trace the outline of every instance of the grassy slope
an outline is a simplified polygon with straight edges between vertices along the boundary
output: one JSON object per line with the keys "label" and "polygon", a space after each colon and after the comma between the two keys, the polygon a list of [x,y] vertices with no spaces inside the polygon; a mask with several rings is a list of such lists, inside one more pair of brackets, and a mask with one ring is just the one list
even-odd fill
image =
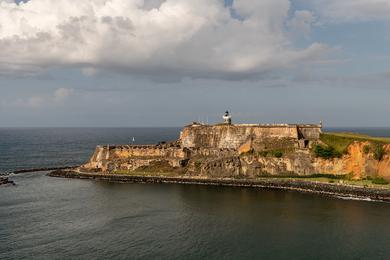
{"label": "grassy slope", "polygon": [[333,147],[335,150],[341,153],[344,153],[349,145],[353,142],[356,141],[369,141],[369,142],[381,144],[390,143],[390,138],[382,137],[371,137],[371,136],[354,133],[342,133],[328,132],[326,133],[322,133],[320,138],[322,142],[323,142],[329,146]]}

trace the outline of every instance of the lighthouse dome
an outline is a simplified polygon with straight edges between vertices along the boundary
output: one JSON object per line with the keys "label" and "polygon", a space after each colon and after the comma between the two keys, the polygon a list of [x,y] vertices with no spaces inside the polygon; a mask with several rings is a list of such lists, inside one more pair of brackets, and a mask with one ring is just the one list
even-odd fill
{"label": "lighthouse dome", "polygon": [[224,115],[223,114],[223,119],[225,124],[231,124],[231,114],[230,116],[229,111],[226,111]]}

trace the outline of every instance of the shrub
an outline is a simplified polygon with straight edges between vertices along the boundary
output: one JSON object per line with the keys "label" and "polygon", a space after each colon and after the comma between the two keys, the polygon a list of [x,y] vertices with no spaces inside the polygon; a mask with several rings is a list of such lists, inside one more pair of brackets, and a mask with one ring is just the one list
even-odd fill
{"label": "shrub", "polygon": [[196,161],[195,163],[195,167],[198,168],[200,168],[202,163],[200,162],[202,161]]}
{"label": "shrub", "polygon": [[348,173],[347,175],[345,175],[344,179],[347,180],[353,180],[354,176],[353,172]]}
{"label": "shrub", "polygon": [[374,178],[373,180],[372,178],[372,182],[373,184],[386,185],[390,183],[386,180],[382,178]]}
{"label": "shrub", "polygon": [[381,161],[385,153],[384,149],[382,145],[377,145],[374,152],[374,158],[379,161]]}
{"label": "shrub", "polygon": [[369,145],[365,145],[363,148],[363,152],[366,154],[368,154],[370,151],[370,146]]}
{"label": "shrub", "polygon": [[267,157],[268,153],[268,151],[261,151],[260,150],[259,155],[263,157]]}
{"label": "shrub", "polygon": [[274,151],[273,154],[273,156],[277,158],[281,158],[283,155],[284,154],[280,151]]}
{"label": "shrub", "polygon": [[315,155],[318,157],[325,158],[323,159],[328,159],[337,157],[337,158],[341,157],[341,153],[337,151],[332,147],[331,146],[327,147],[323,147],[320,145],[316,145],[314,149]]}

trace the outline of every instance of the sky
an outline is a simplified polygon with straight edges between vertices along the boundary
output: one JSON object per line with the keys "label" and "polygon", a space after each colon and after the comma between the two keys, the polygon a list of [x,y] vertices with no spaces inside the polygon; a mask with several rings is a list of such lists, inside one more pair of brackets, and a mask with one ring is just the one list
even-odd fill
{"label": "sky", "polygon": [[34,0],[24,1],[0,0],[0,127],[54,127],[181,126],[193,121],[220,122],[225,111],[230,110],[234,123],[316,123],[322,120],[325,126],[359,126],[390,127],[390,0],[153,0]]}

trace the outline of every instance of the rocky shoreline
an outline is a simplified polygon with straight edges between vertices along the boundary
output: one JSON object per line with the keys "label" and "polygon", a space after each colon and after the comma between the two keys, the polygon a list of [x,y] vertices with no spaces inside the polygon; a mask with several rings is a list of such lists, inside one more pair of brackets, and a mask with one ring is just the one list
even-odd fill
{"label": "rocky shoreline", "polygon": [[7,177],[0,177],[0,186],[3,185],[9,185],[7,184],[11,185],[15,185],[15,183]]}
{"label": "rocky shoreline", "polygon": [[345,197],[366,200],[383,201],[390,202],[390,189],[386,189],[366,187],[348,185],[344,184],[325,183],[312,181],[275,178],[244,179],[218,178],[180,177],[145,176],[137,175],[122,175],[95,173],[78,172],[69,170],[56,170],[48,173],[48,176],[55,177],[82,179],[124,183],[168,183],[200,185],[227,186],[248,187],[268,189],[289,190],[320,194],[328,196]]}
{"label": "rocky shoreline", "polygon": [[47,167],[35,168],[23,169],[12,171],[13,174],[18,174],[25,173],[36,172],[49,171],[62,170],[73,169],[78,167],[80,166],[64,166],[60,167]]}

